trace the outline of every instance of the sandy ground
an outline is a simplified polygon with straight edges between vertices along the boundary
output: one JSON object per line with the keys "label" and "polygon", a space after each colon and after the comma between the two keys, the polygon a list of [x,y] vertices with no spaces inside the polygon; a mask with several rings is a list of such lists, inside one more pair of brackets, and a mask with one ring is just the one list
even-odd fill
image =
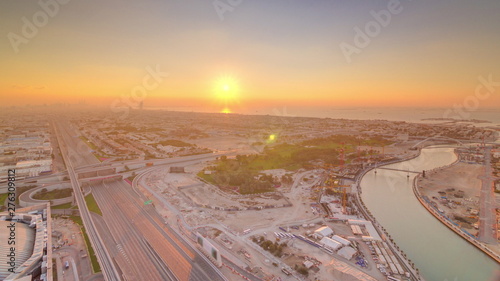
{"label": "sandy ground", "polygon": [[270,205],[282,206],[288,202],[279,195],[256,195],[243,198],[237,198],[228,196],[216,189],[216,187],[206,184],[199,183],[190,187],[182,188],[182,192],[191,200],[196,203],[202,205],[207,205],[213,207],[234,208],[243,208]]}
{"label": "sandy ground", "polygon": [[[481,180],[477,178],[482,175],[484,169],[482,165],[476,164],[469,164],[460,162],[443,170],[438,170],[427,174],[425,178],[419,178],[419,187],[422,194],[428,196],[430,200],[437,203],[438,208],[442,209],[447,216],[453,219],[453,215],[458,215],[464,217],[468,217],[475,222],[477,215],[473,215],[468,209],[479,210],[479,196],[481,188]],[[466,224],[462,224],[463,227],[473,234],[477,235],[477,230],[470,225]],[[460,205],[447,203],[440,197],[445,197],[454,202],[458,202]],[[458,198],[454,196],[459,190],[463,191],[463,198]],[[461,222],[454,220],[459,224]],[[445,192],[441,194],[437,192]],[[449,190],[456,189],[453,191]]]}
{"label": "sandy ground", "polygon": [[[323,265],[319,267],[317,272],[310,271],[309,280],[329,280],[342,281],[346,280],[349,281],[368,280],[372,281],[379,280],[384,280],[385,277],[374,267],[368,270],[370,274],[360,271],[360,266],[348,264],[343,258],[330,255],[304,242],[297,239],[295,239],[288,242],[288,246],[285,252],[293,254],[286,258],[285,262],[293,268],[294,264],[305,262],[305,257],[313,257]],[[370,276],[371,275],[377,276],[377,279]]]}
{"label": "sandy ground", "polygon": [[[65,247],[69,247],[75,251],[65,250],[62,249],[54,252],[54,258],[66,261],[70,255],[69,252],[75,252],[76,254],[71,256],[79,266],[78,269],[83,271],[77,273],[86,279],[92,275],[92,270],[85,243],[79,225],[68,219],[54,218],[52,220],[52,230],[61,234],[60,240],[53,236],[53,241],[52,245],[57,248],[58,246]],[[74,280],[73,273],[69,274],[65,274],[62,277],[62,272],[67,270],[58,271],[59,276],[58,280]],[[80,252],[82,249],[87,255],[87,257],[81,259]]]}
{"label": "sandy ground", "polygon": [[63,242],[67,241],[66,245],[72,246],[78,250],[85,250],[86,248],[79,226],[75,223],[69,219],[53,218],[52,221],[52,229],[61,233],[62,235],[60,240],[53,238],[53,246],[64,245]]}
{"label": "sandy ground", "polygon": [[284,169],[273,169],[269,170],[264,170],[260,172],[268,175],[272,175],[281,178],[281,177],[286,174],[291,175],[295,174],[292,172],[290,172]]}
{"label": "sandy ground", "polygon": [[218,190],[213,186],[209,185],[197,180],[194,173],[176,174],[169,173],[165,171],[149,175],[147,180],[171,202],[175,206],[184,213],[187,222],[192,225],[204,225],[217,222],[222,221],[235,231],[240,232],[247,228],[245,224],[254,225],[261,224],[264,216],[271,220],[280,214],[283,216],[286,208],[267,209],[259,211],[263,216],[255,216],[255,211],[242,211],[234,212],[222,211],[206,208],[199,208],[194,204],[206,205],[211,207],[234,208],[243,208],[259,206],[272,205],[281,206],[288,203],[281,195],[256,195],[249,197],[237,198],[229,196]]}

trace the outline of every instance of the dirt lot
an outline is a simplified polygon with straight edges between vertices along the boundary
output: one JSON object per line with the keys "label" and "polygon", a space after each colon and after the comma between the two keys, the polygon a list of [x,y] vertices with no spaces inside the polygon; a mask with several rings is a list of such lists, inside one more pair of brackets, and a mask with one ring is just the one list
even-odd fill
{"label": "dirt lot", "polygon": [[[62,265],[64,261],[69,261],[74,260],[77,266],[79,275],[86,280],[92,276],[92,271],[90,261],[84,239],[81,233],[80,226],[69,219],[63,219],[58,217],[52,219],[52,227],[53,233],[52,238],[52,242],[54,254],[53,257],[58,260],[58,280],[74,280],[73,275],[72,268],[68,269],[63,269]],[[94,275],[95,279],[93,280],[102,280]]]}
{"label": "dirt lot", "polygon": [[[477,230],[472,226],[478,221],[476,211],[479,211],[479,197],[481,186],[481,180],[477,178],[483,173],[483,166],[478,164],[470,164],[459,162],[457,164],[442,170],[435,171],[427,174],[425,178],[419,178],[419,188],[422,195],[426,195],[432,202],[436,202],[437,206],[451,219],[455,217],[454,221],[460,224],[472,234],[477,235]],[[459,217],[464,219],[455,219]]]}
{"label": "dirt lot", "polygon": [[78,250],[87,250],[80,231],[80,227],[75,223],[69,219],[53,218],[52,221],[52,229],[57,232],[61,234],[61,239],[59,240],[53,237],[53,246],[55,247],[59,246],[68,245],[75,247]]}
{"label": "dirt lot", "polygon": [[[272,222],[282,222],[291,219],[307,219],[315,217],[306,203],[308,191],[305,186],[298,186],[291,199],[285,199],[285,197],[279,194],[272,194],[254,195],[246,197],[238,197],[230,196],[220,191],[215,187],[197,180],[196,176],[197,170],[187,169],[187,173],[179,174],[170,173],[166,170],[152,174],[149,174],[146,180],[150,186],[161,192],[169,201],[173,205],[185,214],[186,221],[192,225],[203,225],[213,223],[219,221],[223,222],[236,232],[240,232],[249,227],[262,227],[267,226]],[[263,207],[264,209],[260,210],[238,211],[214,210],[215,207],[227,209],[228,208],[236,208],[241,209],[251,207]],[[290,216],[290,207],[286,208],[281,207],[266,209],[265,206],[281,206],[291,203],[297,206],[293,210],[293,216]],[[198,206],[206,204],[207,208]],[[254,215],[256,211],[260,214],[258,216]]]}
{"label": "dirt lot", "polygon": [[191,200],[196,203],[202,205],[207,205],[212,207],[233,208],[244,208],[271,205],[281,206],[289,203],[281,195],[257,195],[240,198],[231,197],[219,191],[216,187],[206,184],[199,183],[199,184],[184,188],[182,188],[182,192]]}

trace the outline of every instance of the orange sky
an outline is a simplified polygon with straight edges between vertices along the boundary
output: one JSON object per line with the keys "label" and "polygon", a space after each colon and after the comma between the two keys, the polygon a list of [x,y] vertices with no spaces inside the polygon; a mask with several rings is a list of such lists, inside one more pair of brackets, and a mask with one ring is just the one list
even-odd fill
{"label": "orange sky", "polygon": [[[356,2],[340,4],[292,1],[290,5],[260,1],[238,7],[221,20],[213,9],[189,1],[182,3],[158,3],[153,1],[133,4],[114,1],[105,4],[73,2],[61,7],[58,13],[25,44],[19,44],[17,54],[8,38],[0,42],[0,97],[3,105],[46,104],[59,102],[74,103],[84,100],[90,104],[106,105],[118,100],[130,99],[133,92],[147,80],[150,84],[143,96],[144,107],[199,106],[217,109],[226,105],[236,108],[250,108],[262,106],[344,106],[449,107],[472,98],[479,83],[478,78],[492,76],[493,81],[500,81],[500,41],[498,34],[500,3],[491,0],[479,7],[464,1],[454,2],[455,9],[450,12],[445,4],[429,2],[408,2],[400,14],[392,15],[392,21],[349,61],[339,47],[342,42],[354,44],[355,28],[374,20],[370,12],[384,9],[384,5]],[[23,17],[29,18],[40,9],[37,3],[7,1],[0,4],[0,12],[4,20],[3,31],[22,35]],[[500,85],[493,83],[487,98],[478,99],[479,108],[500,108]],[[169,74],[159,80],[152,79],[147,67]],[[226,98],[219,96],[225,80],[232,84]]]}

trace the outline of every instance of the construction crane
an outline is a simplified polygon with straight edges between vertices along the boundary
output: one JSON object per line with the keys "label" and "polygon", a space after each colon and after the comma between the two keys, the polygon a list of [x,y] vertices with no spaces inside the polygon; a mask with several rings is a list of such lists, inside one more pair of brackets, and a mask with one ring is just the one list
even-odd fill
{"label": "construction crane", "polygon": [[[347,212],[346,208],[347,202],[347,188],[352,186],[348,185],[338,185],[330,186],[332,185],[328,185],[326,186],[320,186],[320,188],[327,189],[328,189],[335,193],[340,194],[341,194],[342,204],[342,211],[345,215]],[[342,190],[341,190],[338,188],[342,188]]]}
{"label": "construction crane", "polygon": [[342,211],[345,215],[347,213],[346,209],[347,197],[346,192],[346,188],[343,189],[342,204]]}
{"label": "construction crane", "polygon": [[344,191],[346,189],[344,188],[351,187],[350,185],[328,185],[326,186],[320,186],[320,188],[330,189],[331,190],[336,193],[340,193],[344,192],[338,189],[339,188],[343,188]]}
{"label": "construction crane", "polygon": [[342,168],[344,167],[345,157],[345,144],[346,143],[342,142],[342,147],[340,149],[340,167]]}

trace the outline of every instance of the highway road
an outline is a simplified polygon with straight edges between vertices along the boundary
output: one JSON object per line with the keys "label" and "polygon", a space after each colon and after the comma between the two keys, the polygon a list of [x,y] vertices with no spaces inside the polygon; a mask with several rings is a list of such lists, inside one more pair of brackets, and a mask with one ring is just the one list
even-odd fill
{"label": "highway road", "polygon": [[[69,156],[69,159],[75,168],[82,166],[86,166],[91,165],[100,164],[100,162],[92,153],[91,149],[84,141],[79,138],[79,134],[76,133],[70,124],[66,123],[63,123],[63,126],[58,126],[58,133],[64,135],[64,143],[66,147],[67,156]],[[58,139],[59,145],[61,145],[59,138]],[[64,159],[65,163],[68,160]]]}
{"label": "highway road", "polygon": [[138,159],[118,162],[114,162],[100,163],[81,166],[76,170],[79,172],[85,172],[94,171],[98,169],[107,168],[118,168],[126,166],[142,165],[146,166],[146,163],[152,163],[156,166],[157,165],[170,164],[178,164],[191,161],[200,160],[205,160],[214,159],[222,155],[230,155],[235,152],[228,153],[224,152],[217,153],[211,153],[194,155],[179,157],[163,159],[137,160]]}
{"label": "highway road", "polygon": [[[72,136],[67,136],[66,134],[62,133],[60,128],[64,128],[64,125],[54,121],[54,127],[61,151],[70,179],[74,194],[80,213],[81,218],[95,252],[103,273],[105,280],[110,281],[120,280],[118,272],[112,260],[103,244],[102,240],[95,228],[95,226],[91,218],[82,192],[76,176],[70,156],[68,154],[69,148],[66,142]],[[75,144],[70,139],[68,144]]]}
{"label": "highway road", "polygon": [[[119,254],[116,259],[127,280],[190,280],[195,281],[216,280],[225,280],[217,270],[203,258],[193,250],[165,224],[152,205],[144,205],[144,199],[133,191],[129,184],[124,181],[114,181],[107,183],[92,183],[92,192],[103,214],[104,219],[116,243]],[[143,277],[138,279],[136,276]]]}
{"label": "highway road", "polygon": [[[107,184],[93,184],[92,191],[102,211],[108,232],[103,232],[102,236],[111,234],[112,237],[101,237],[86,205],[75,170],[79,168],[85,170],[91,170],[104,167],[110,164],[99,163],[89,148],[74,132],[68,123],[57,120],[53,122],[54,130],[74,193],[84,226],[87,232],[99,262],[105,280],[174,280],[185,281],[227,280],[217,268],[166,225],[153,206],[143,206],[143,202],[127,183],[123,181],[118,181]],[[120,166],[153,162],[157,164],[179,164],[197,160],[212,159],[224,153],[196,155],[179,158],[154,160],[135,160],[118,163],[112,163],[111,166]]]}
{"label": "highway road", "polygon": [[486,146],[484,153],[484,174],[479,177],[482,181],[480,197],[480,202],[479,233],[478,237],[480,241],[493,245],[497,245],[496,228],[495,198],[493,184],[494,178],[492,174],[491,161],[491,148]]}
{"label": "highway road", "polygon": [[[130,218],[133,210],[130,207],[131,202],[122,196],[114,197],[111,193],[108,186],[100,183],[93,183],[91,187],[94,196],[103,214],[103,219],[114,241],[113,245],[107,244],[108,248],[113,247],[113,251],[118,254],[114,257],[123,275],[125,280],[174,280],[176,279],[163,262],[158,262],[154,263],[154,253],[149,253],[150,249],[141,232],[137,229],[135,220],[143,219],[138,217]],[[113,198],[113,200],[108,199]]]}
{"label": "highway road", "polygon": [[[169,165],[167,164],[175,165],[186,166],[196,162],[211,160],[219,156],[229,154],[215,154],[211,153],[209,154],[196,155],[190,156],[165,159],[147,160],[131,160],[122,162],[104,163],[100,163],[77,167],[73,165],[75,172],[79,173],[96,171],[108,168],[122,168],[126,166],[139,165],[144,166],[133,170],[137,174],[152,168],[146,166],[146,163],[152,162],[155,163],[155,167],[161,165]],[[67,171],[63,171],[55,174],[41,176],[24,179],[16,181],[20,184],[23,183],[28,183],[36,181],[39,183],[52,184],[61,183],[59,176],[67,176]],[[5,183],[0,185],[0,193],[7,191],[7,183]],[[90,156],[97,160],[93,155]],[[117,173],[118,174],[122,174],[125,172]]]}

